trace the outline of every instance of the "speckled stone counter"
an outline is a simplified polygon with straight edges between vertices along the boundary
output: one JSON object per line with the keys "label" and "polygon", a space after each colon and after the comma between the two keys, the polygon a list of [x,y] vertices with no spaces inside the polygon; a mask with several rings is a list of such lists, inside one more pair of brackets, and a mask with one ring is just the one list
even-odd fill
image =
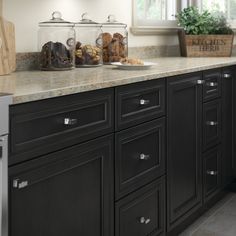
{"label": "speckled stone counter", "polygon": [[236,65],[236,57],[224,58],[185,58],[178,57],[174,58],[162,58],[146,60],[144,61],[149,61],[157,63],[156,65],[146,70],[129,70],[131,71],[117,69],[115,66],[105,66],[93,68],[81,68],[69,71],[59,72],[28,71],[20,72],[16,72],[10,75],[4,76],[0,76],[0,92],[11,93],[13,94],[13,103],[15,104],[27,102],[54,97],[98,89],[118,86],[136,82],[155,79],[193,72],[232,65]]}

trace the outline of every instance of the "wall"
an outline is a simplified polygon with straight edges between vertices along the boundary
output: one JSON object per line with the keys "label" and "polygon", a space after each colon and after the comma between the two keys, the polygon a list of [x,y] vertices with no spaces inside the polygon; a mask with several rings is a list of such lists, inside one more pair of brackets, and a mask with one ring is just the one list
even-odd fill
{"label": "wall", "polygon": [[[38,22],[44,21],[50,19],[52,11],[61,11],[64,19],[72,21],[79,21],[82,13],[87,12],[95,21],[102,22],[106,21],[108,14],[115,14],[118,20],[127,23],[129,28],[131,26],[132,18],[132,0],[39,0],[3,0],[3,14],[6,19],[11,21],[15,24],[16,34],[16,52],[33,52],[37,51],[37,38]],[[146,46],[165,45],[172,45],[177,44],[177,38],[174,36],[134,36],[129,31],[129,46],[132,47]]]}

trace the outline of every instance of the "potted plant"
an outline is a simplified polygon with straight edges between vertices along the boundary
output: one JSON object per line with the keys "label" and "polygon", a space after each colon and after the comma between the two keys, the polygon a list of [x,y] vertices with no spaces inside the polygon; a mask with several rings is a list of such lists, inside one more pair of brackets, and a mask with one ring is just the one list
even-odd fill
{"label": "potted plant", "polygon": [[228,24],[225,16],[220,13],[211,13],[208,11],[204,11],[200,13],[197,7],[189,7],[184,9],[176,16],[178,21],[178,25],[183,28],[179,32],[180,51],[182,56],[195,57],[200,57],[204,56],[208,57],[213,56],[231,56],[232,52],[233,40],[234,36],[233,31]]}

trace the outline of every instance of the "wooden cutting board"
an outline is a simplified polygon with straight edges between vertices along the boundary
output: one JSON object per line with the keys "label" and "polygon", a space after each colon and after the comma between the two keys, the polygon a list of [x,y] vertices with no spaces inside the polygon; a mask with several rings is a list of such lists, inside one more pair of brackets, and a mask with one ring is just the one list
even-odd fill
{"label": "wooden cutting board", "polygon": [[15,31],[14,24],[6,20],[2,17],[2,0],[0,0],[0,75],[4,75],[9,74],[14,71],[15,71],[16,67],[16,59],[15,40]]}

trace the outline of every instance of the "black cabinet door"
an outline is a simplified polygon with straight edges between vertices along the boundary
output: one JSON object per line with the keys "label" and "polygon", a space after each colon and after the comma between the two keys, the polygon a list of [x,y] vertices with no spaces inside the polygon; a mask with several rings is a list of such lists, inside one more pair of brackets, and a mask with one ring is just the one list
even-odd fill
{"label": "black cabinet door", "polygon": [[131,194],[127,197],[116,203],[116,236],[160,236],[165,235],[165,181],[164,176],[157,181],[150,183],[152,184],[147,185],[136,192]]}
{"label": "black cabinet door", "polygon": [[236,79],[235,73],[235,69],[231,67],[223,69],[222,74],[222,180],[223,188],[233,180],[233,94],[234,86],[233,88],[234,79]]}
{"label": "black cabinet door", "polygon": [[160,118],[129,129],[120,132],[116,134],[116,146],[115,159],[116,167],[115,165],[116,179],[116,197],[117,199],[134,190],[141,187],[160,176],[164,174],[165,170],[165,137],[165,118]]}
{"label": "black cabinet door", "polygon": [[217,99],[203,104],[203,149],[206,150],[216,145],[221,142],[222,137],[222,115],[221,100]]}
{"label": "black cabinet door", "polygon": [[200,207],[202,203],[202,189],[201,166],[200,154],[201,150],[201,127],[202,93],[202,85],[198,84],[199,79],[201,83],[201,73],[195,73],[195,74],[180,76],[168,79],[168,95],[167,140],[167,204],[168,216],[167,225],[169,231],[179,224]]}
{"label": "black cabinet door", "polygon": [[113,228],[113,184],[112,137],[106,137],[85,144],[54,153],[36,160],[10,168],[10,178],[9,182],[10,200],[10,213],[9,217],[10,221],[10,236],[63,236],[67,235],[74,236],[110,236],[114,235]]}
{"label": "black cabinet door", "polygon": [[221,188],[221,146],[217,146],[216,148],[211,149],[205,153],[204,152],[203,159],[203,183],[204,189],[203,187],[204,202],[207,202],[219,192]]}

